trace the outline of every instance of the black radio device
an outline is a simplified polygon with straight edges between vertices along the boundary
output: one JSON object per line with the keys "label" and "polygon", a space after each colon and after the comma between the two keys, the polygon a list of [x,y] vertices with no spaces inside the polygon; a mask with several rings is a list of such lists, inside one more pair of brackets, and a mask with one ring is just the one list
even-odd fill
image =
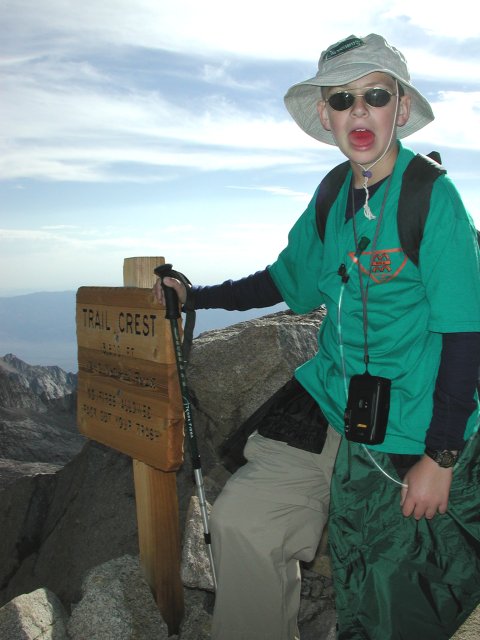
{"label": "black radio device", "polygon": [[390,403],[390,395],[391,383],[389,379],[377,376],[372,376],[367,372],[360,375],[353,375],[350,381],[347,404],[344,415],[345,427],[345,435],[348,440],[370,445],[379,444],[384,441],[387,426]]}

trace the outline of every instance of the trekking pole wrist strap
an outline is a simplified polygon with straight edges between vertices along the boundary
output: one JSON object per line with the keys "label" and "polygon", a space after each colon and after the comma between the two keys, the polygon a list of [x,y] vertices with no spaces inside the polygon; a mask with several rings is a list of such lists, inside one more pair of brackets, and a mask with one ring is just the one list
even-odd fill
{"label": "trekking pole wrist strap", "polygon": [[182,308],[186,315],[184,327],[182,346],[182,352],[183,360],[186,362],[188,358],[193,338],[193,334],[196,317],[194,303],[194,294],[192,290],[192,284],[188,278],[182,273],[173,269],[171,264],[158,265],[153,271],[162,281],[162,285],[165,293],[166,305],[166,318],[172,320],[180,317],[180,313],[178,307],[178,297],[174,289],[170,287],[163,286],[163,278],[168,277],[174,278],[180,281],[184,286],[186,290],[186,301]]}

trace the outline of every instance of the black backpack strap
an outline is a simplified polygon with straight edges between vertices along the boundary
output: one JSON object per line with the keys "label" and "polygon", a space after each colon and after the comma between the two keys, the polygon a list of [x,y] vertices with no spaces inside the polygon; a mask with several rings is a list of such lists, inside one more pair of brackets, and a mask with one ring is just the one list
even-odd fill
{"label": "black backpack strap", "polygon": [[419,262],[419,252],[425,224],[429,211],[431,194],[434,182],[441,175],[445,174],[446,170],[440,163],[440,156],[437,151],[427,155],[418,154],[411,160],[403,175],[398,207],[397,218],[398,232],[402,249],[409,259],[417,266]]}
{"label": "black backpack strap", "polygon": [[316,211],[316,223],[319,236],[322,242],[324,241],[326,225],[329,212],[331,207],[335,201],[347,175],[350,168],[350,161],[345,161],[332,169],[322,180],[319,186],[315,205]]}
{"label": "black backpack strap", "polygon": [[[429,212],[431,192],[435,181],[439,176],[445,174],[446,170],[441,164],[441,158],[439,152],[433,151],[427,155],[417,154],[410,162],[403,175],[398,207],[397,220],[400,241],[403,251],[414,264],[418,267],[420,245],[426,220]],[[338,195],[350,168],[350,161],[345,161],[335,167],[324,177],[319,186],[315,205],[317,231],[322,242],[324,241],[326,225],[329,212]]]}

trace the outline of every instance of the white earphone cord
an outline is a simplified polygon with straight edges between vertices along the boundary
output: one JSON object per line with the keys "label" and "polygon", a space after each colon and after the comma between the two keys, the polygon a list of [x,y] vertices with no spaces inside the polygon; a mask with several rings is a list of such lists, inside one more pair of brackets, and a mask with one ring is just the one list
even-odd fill
{"label": "white earphone cord", "polygon": [[[367,186],[368,180],[371,175],[370,169],[384,157],[389,147],[394,133],[399,101],[398,92],[398,82],[396,79],[396,88],[397,96],[395,113],[393,121],[392,129],[388,143],[384,151],[378,159],[376,160],[367,168],[357,163],[362,168],[364,177],[364,182],[363,186],[366,192],[366,199],[364,207],[364,212],[366,217],[371,220],[377,218],[371,211],[368,204],[369,195]],[[341,359],[346,401],[348,401],[348,389],[342,332],[341,323],[341,310],[346,282],[344,281],[341,287],[338,303],[338,310],[337,319],[339,347]],[[408,487],[408,485],[394,478],[383,469],[374,458],[368,448],[363,444],[361,445],[371,460],[381,473],[391,481],[403,487]],[[355,263],[353,260],[347,271],[347,277]]]}
{"label": "white earphone cord", "polygon": [[359,163],[355,163],[362,168],[362,174],[364,178],[363,187],[365,191],[364,215],[367,219],[372,220],[376,218],[369,206],[369,200],[368,181],[372,174],[370,170],[385,156],[389,148],[394,135],[399,105],[399,89],[398,80],[395,78],[396,92],[396,98],[395,111],[389,140],[382,154],[371,164],[367,167]]}
{"label": "white earphone cord", "polygon": [[[345,360],[344,355],[343,342],[341,324],[341,307],[343,298],[343,294],[346,283],[344,282],[341,288],[338,305],[338,329],[339,347],[341,359],[346,401],[348,401],[348,389]],[[369,449],[363,444],[361,446],[368,455],[370,459],[382,474],[394,483],[406,488],[408,485],[394,478],[383,469],[373,457]],[[350,271],[354,264],[353,261],[348,271]]]}

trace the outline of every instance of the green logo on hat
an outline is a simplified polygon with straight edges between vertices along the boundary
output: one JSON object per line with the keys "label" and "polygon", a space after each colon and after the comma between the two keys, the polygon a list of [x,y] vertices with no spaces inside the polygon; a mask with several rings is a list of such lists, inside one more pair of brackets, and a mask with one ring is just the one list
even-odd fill
{"label": "green logo on hat", "polygon": [[324,57],[325,61],[347,52],[353,49],[361,46],[365,44],[365,43],[362,39],[352,36],[334,45],[325,52]]}

